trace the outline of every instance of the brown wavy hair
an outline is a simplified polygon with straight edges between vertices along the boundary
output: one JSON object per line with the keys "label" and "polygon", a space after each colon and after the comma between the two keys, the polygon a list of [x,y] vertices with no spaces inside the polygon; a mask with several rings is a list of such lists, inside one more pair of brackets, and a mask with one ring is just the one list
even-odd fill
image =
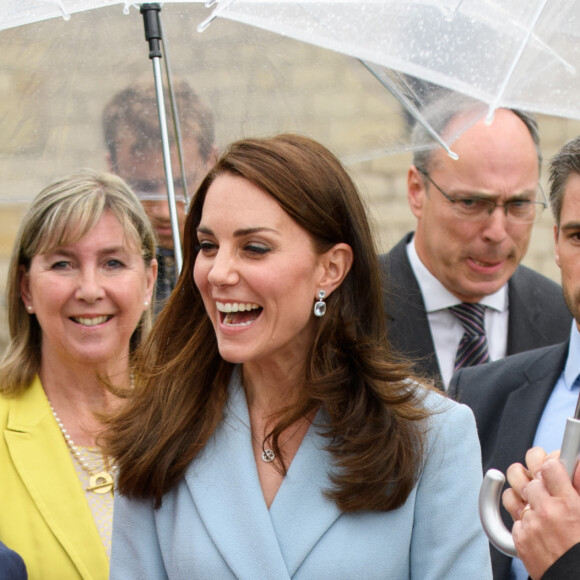
{"label": "brown wavy hair", "polygon": [[326,494],[344,511],[395,509],[405,502],[415,483],[423,461],[425,419],[429,413],[421,406],[415,381],[410,380],[410,365],[394,357],[387,340],[378,259],[365,209],[353,182],[337,158],[319,143],[298,135],[281,135],[271,138],[242,140],[232,144],[197,190],[185,227],[183,268],[178,284],[140,352],[136,372],[136,387],[127,404],[111,422],[103,444],[120,465],[119,491],[132,498],[151,499],[160,507],[163,495],[174,487],[222,420],[228,385],[234,366],[220,358],[214,331],[192,277],[198,243],[197,231],[208,189],[218,176],[225,173],[241,176],[271,195],[298,224],[310,233],[320,254],[342,241],[352,248],[355,261],[341,285],[328,298],[326,315],[318,321],[313,344],[304,363],[301,386],[295,403],[277,415],[271,434],[275,453],[279,455],[278,436],[288,426],[322,408],[325,421],[322,431],[335,464]]}

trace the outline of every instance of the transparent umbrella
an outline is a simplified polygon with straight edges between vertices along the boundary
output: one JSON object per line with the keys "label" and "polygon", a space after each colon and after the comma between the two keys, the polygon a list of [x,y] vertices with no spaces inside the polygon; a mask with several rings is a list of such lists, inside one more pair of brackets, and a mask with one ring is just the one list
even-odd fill
{"label": "transparent umbrella", "polygon": [[[139,10],[133,4],[103,0],[0,0],[0,36],[4,50],[0,56],[0,164],[4,178],[0,186],[0,201],[28,200],[51,177],[81,166],[105,167],[101,119],[102,108],[115,92],[137,79],[153,78]],[[165,43],[171,57],[172,76],[186,80],[213,111],[216,121],[216,138],[219,146],[245,135],[262,135],[282,131],[301,131],[327,144],[348,164],[409,149],[409,116],[383,85],[354,58],[240,24],[223,22],[200,35],[195,29],[210,13],[201,2],[167,2],[162,8]]]}
{"label": "transparent umbrella", "polygon": [[204,26],[219,16],[253,25],[327,48],[464,93],[489,104],[491,111],[499,107],[513,107],[540,113],[580,119],[580,76],[577,65],[580,54],[580,3],[561,0],[343,0],[337,2],[318,0],[286,1],[270,0],[217,0],[215,10]]}
{"label": "transparent umbrella", "polygon": [[[153,78],[138,5],[106,0],[5,0],[0,3],[0,31],[5,49],[0,57],[3,81],[0,85],[0,155],[4,179],[0,187],[0,201],[28,200],[50,179],[81,166],[106,167],[101,126],[102,109],[114,93],[139,77],[159,83],[159,72]],[[388,92],[352,58],[237,24],[224,25],[200,35],[195,28],[210,13],[201,2],[166,3],[162,16],[164,30],[163,61],[171,54],[171,75],[187,81],[214,112],[218,146],[245,135],[260,135],[283,131],[304,132],[332,147],[346,162],[382,156],[387,151],[405,149],[408,135],[404,113]],[[166,162],[168,196],[172,213],[175,248],[179,248],[171,163]],[[166,143],[160,136],[159,150],[166,155]]]}
{"label": "transparent umbrella", "polygon": [[[474,3],[466,1],[414,2],[402,0],[396,2],[360,0],[283,2],[249,2],[245,0],[217,4],[223,16],[201,33],[197,29],[213,12],[201,2],[173,0],[162,5],[165,44],[169,54],[174,78],[186,80],[215,115],[215,139],[220,148],[237,138],[293,131],[305,133],[329,146],[348,165],[364,193],[373,198],[370,209],[381,237],[405,232],[411,226],[405,201],[398,192],[404,192],[404,173],[412,146],[408,137],[413,107],[419,108],[447,83],[444,72],[428,72],[429,68],[409,64],[395,55],[386,63],[369,53],[323,42],[317,34],[344,22],[345,13],[353,27],[359,26],[357,18],[362,14],[389,46],[377,51],[389,55],[390,46],[409,44],[426,59],[431,56],[427,49],[418,50],[420,40],[431,28],[429,49],[436,53],[445,22],[435,19],[441,15],[451,18]],[[0,57],[0,193],[2,223],[0,229],[0,277],[5,266],[22,208],[47,182],[80,167],[108,169],[102,126],[103,108],[115,93],[138,79],[154,83],[138,4],[106,0],[0,0],[0,36],[3,48]],[[274,28],[270,31],[250,24],[249,16],[238,16],[236,10],[263,8],[295,24],[289,30]],[[330,35],[354,46],[375,42],[370,32],[338,28]],[[476,49],[485,54],[489,45],[474,36],[458,42],[447,58],[461,61],[463,50]],[[430,10],[421,19],[411,18],[419,9]],[[465,57],[467,72],[478,59]],[[466,90],[471,95],[483,98],[485,94]],[[438,142],[432,141],[418,146],[430,147]],[[388,247],[388,239],[381,239],[381,246]],[[496,8],[495,2],[481,2]],[[507,1],[505,11],[515,0]]]}

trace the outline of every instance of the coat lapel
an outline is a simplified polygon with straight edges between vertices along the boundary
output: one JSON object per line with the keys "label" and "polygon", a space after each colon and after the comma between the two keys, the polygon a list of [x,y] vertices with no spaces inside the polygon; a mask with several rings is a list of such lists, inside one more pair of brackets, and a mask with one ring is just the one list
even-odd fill
{"label": "coat lapel", "polygon": [[309,429],[269,510],[264,500],[257,473],[251,442],[248,411],[243,390],[234,376],[230,390],[230,398],[224,420],[201,456],[193,462],[186,475],[186,482],[208,532],[222,556],[237,577],[247,578],[249,554],[260,563],[261,574],[265,578],[287,579],[293,575],[324,533],[341,514],[337,506],[323,496],[322,491],[330,485],[326,475],[332,467],[328,453],[323,450],[325,440],[316,433],[316,423]]}
{"label": "coat lapel", "polygon": [[[79,571],[83,578],[92,578],[95,571],[102,570],[102,578],[107,575],[108,559],[65,442],[51,412],[38,376],[29,389],[20,397],[10,401],[5,440],[16,469],[38,510]],[[94,548],[101,545],[101,552]]]}
{"label": "coat lapel", "polygon": [[331,455],[323,449],[328,441],[316,433],[317,421],[315,421],[306,435],[270,508],[270,513],[275,532],[290,575],[294,575],[302,563],[323,535],[342,513],[334,503],[324,497],[323,491],[330,487],[328,476],[332,469]]}
{"label": "coat lapel", "polygon": [[290,577],[280,549],[270,515],[260,486],[252,448],[249,417],[244,393],[235,374],[230,389],[230,397],[224,419],[204,449],[187,470],[185,480],[205,527],[220,553],[237,578],[252,580],[247,572],[253,568],[247,564],[249,556],[257,561],[263,578],[285,579]]}

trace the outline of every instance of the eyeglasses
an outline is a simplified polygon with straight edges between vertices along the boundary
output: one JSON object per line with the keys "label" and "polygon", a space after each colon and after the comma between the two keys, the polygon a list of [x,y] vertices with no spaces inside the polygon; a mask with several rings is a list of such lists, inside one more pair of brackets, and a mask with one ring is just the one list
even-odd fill
{"label": "eyeglasses", "polygon": [[537,220],[548,205],[547,200],[541,185],[538,185],[544,201],[535,201],[524,199],[513,199],[503,203],[499,203],[494,200],[476,195],[461,197],[453,197],[449,195],[435,183],[428,173],[423,170],[418,170],[447,200],[453,204],[453,209],[458,216],[466,220],[473,221],[485,221],[491,216],[497,207],[502,208],[507,220],[513,223],[532,223]]}

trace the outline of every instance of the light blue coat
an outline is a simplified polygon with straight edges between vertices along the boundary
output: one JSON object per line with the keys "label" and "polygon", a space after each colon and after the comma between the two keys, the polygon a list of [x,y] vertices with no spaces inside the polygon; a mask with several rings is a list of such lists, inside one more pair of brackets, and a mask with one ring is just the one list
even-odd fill
{"label": "light blue coat", "polygon": [[431,419],[426,462],[417,484],[404,505],[395,511],[344,514],[322,494],[329,486],[327,474],[332,468],[329,454],[323,450],[326,440],[316,433],[315,422],[305,437],[269,510],[265,504],[257,473],[248,426],[249,420],[244,391],[234,378],[225,419],[201,454],[189,467],[184,478],[174,490],[166,495],[159,510],[154,510],[150,502],[132,501],[118,494],[115,500],[110,580],[204,579],[282,580],[401,579],[482,580],[491,578],[488,542],[479,524],[477,498],[481,482],[480,452],[474,420],[470,410],[435,393],[427,395],[426,405],[439,411]]}

